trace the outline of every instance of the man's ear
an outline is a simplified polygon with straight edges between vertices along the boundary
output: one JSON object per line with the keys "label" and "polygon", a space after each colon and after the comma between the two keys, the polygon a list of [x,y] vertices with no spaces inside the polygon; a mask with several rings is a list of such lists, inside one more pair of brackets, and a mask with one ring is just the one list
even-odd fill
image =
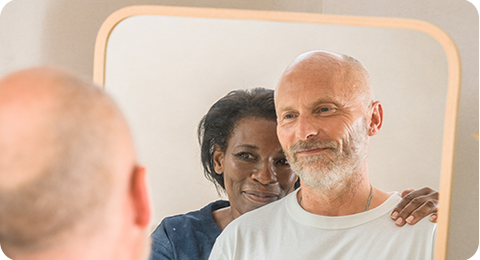
{"label": "man's ear", "polygon": [[138,226],[143,227],[147,227],[150,221],[151,214],[151,210],[150,203],[147,186],[146,177],[146,171],[144,167],[140,166],[136,166],[132,175],[131,191],[135,210],[135,222]]}
{"label": "man's ear", "polygon": [[213,161],[214,169],[217,174],[223,174],[224,170],[224,158],[225,156],[218,145],[215,145],[214,150],[215,148],[213,155]]}
{"label": "man's ear", "polygon": [[380,130],[382,126],[383,122],[383,107],[380,101],[376,101],[371,105],[370,118],[369,132],[368,134],[369,136],[373,136],[377,134]]}

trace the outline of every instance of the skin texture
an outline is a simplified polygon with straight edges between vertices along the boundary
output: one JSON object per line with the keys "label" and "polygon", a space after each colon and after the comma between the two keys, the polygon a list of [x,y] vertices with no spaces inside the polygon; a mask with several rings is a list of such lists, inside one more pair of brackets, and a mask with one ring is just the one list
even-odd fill
{"label": "skin texture", "polygon": [[234,219],[247,212],[282,198],[293,190],[297,177],[289,167],[275,133],[276,129],[276,122],[259,118],[249,118],[240,119],[237,123],[230,139],[225,154],[218,149],[214,152],[214,159],[215,171],[219,174],[223,174],[225,182],[225,186],[231,206],[218,210],[213,213],[214,219],[221,230]]}
{"label": "skin texture", "polygon": [[133,143],[126,121],[112,100],[98,88],[81,80],[69,73],[58,69],[42,67],[19,71],[0,80],[0,148],[3,152],[0,161],[0,243],[7,256],[15,260],[30,259],[145,259],[149,242],[146,233],[150,217],[150,207],[145,182],[145,169],[137,164]]}

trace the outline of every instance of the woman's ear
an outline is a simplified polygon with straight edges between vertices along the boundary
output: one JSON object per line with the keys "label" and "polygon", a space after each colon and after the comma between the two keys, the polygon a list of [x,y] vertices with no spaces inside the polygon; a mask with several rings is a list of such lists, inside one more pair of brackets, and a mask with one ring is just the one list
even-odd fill
{"label": "woman's ear", "polygon": [[213,161],[214,169],[217,174],[223,174],[224,170],[224,153],[223,153],[218,145],[216,145],[214,146]]}
{"label": "woman's ear", "polygon": [[373,136],[377,134],[380,130],[382,126],[383,122],[383,107],[380,101],[374,101],[376,102],[372,103],[370,115],[369,136]]}

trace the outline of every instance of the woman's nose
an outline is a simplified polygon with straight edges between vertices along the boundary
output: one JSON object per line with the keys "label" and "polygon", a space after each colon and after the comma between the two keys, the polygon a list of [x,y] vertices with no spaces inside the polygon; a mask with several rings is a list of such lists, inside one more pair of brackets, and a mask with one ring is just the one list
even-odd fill
{"label": "woman's nose", "polygon": [[255,169],[251,176],[256,181],[264,185],[267,185],[278,182],[277,177],[272,165],[270,163],[266,162],[259,167]]}

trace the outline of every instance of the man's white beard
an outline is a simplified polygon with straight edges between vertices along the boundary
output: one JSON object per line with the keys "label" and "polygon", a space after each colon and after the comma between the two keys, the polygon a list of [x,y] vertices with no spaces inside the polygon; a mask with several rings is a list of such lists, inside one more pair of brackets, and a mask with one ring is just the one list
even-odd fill
{"label": "man's white beard", "polygon": [[[361,166],[367,155],[367,142],[368,138],[367,131],[366,120],[362,120],[362,123],[355,125],[350,136],[342,140],[343,146],[341,151],[338,143],[334,141],[329,141],[314,139],[310,141],[301,141],[294,145],[287,153],[287,158],[292,168],[299,176],[303,183],[316,190],[322,191],[326,191],[343,187],[349,187],[355,183],[360,176],[358,174]],[[326,150],[314,155],[297,157],[297,152],[303,150],[317,148],[328,148]]]}

